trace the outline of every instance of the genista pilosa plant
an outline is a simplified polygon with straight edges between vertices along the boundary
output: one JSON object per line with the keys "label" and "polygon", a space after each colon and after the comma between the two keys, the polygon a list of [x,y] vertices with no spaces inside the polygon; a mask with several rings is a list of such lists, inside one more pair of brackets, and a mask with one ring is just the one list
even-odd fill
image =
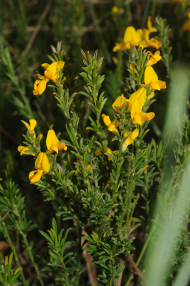
{"label": "genista pilosa plant", "polygon": [[[55,201],[59,208],[54,215],[69,222],[64,229],[60,229],[57,221],[53,219],[51,228],[47,233],[41,231],[42,236],[47,239],[50,257],[46,267],[42,271],[50,271],[55,279],[57,285],[115,285],[128,285],[134,277],[134,272],[145,283],[145,276],[138,267],[153,233],[150,227],[149,215],[151,214],[153,205],[152,197],[156,194],[162,173],[164,152],[161,143],[157,146],[154,140],[147,144],[145,140],[148,131],[148,124],[156,115],[152,110],[151,104],[155,101],[155,96],[158,91],[166,88],[166,82],[159,79],[153,67],[162,59],[159,49],[163,43],[157,38],[149,38],[151,33],[158,30],[153,27],[149,16],[147,23],[147,29],[137,31],[131,26],[126,29],[123,42],[115,44],[114,51],[122,50],[127,58],[127,70],[129,76],[126,80],[125,91],[111,103],[101,89],[102,84],[105,78],[100,73],[104,58],[98,58],[98,51],[92,55],[81,50],[84,64],[83,70],[80,74],[85,83],[84,87],[81,91],[77,90],[75,78],[72,89],[78,91],[72,93],[68,88],[69,75],[65,72],[69,63],[60,41],[56,48],[52,47],[53,56],[49,57],[52,63],[43,63],[44,75],[36,74],[38,78],[34,84],[33,95],[38,96],[45,96],[45,88],[50,88],[61,111],[66,124],[59,122],[59,129],[51,127],[46,135],[37,134],[35,130],[37,122],[33,117],[28,121],[21,120],[27,128],[23,144],[18,147],[21,156],[27,155],[27,159],[34,162],[34,166],[28,176],[29,182],[35,185],[43,194],[46,200]],[[15,210],[10,196],[10,215],[6,218],[11,222],[18,221],[15,228],[22,236],[35,270],[37,278],[41,285],[48,285],[47,278],[40,273],[39,266],[33,261],[32,248],[27,241],[27,233],[30,229],[30,223],[20,224],[23,220],[23,203],[20,212]],[[136,264],[133,257],[135,247],[136,229],[146,223],[148,238],[139,254]],[[169,55],[171,51],[168,41],[164,56],[169,71]],[[112,116],[103,111],[107,100],[107,104],[112,104],[113,112]],[[10,184],[8,188],[18,194],[17,188]],[[10,239],[6,232],[4,227],[1,231]],[[63,137],[60,133],[66,130],[67,134]],[[155,48],[154,53],[150,52],[148,48]],[[176,149],[175,154],[178,161],[179,154]],[[6,205],[7,201],[1,200],[2,204]],[[5,188],[1,191],[6,196]],[[87,270],[88,278],[84,275]],[[5,217],[0,217],[2,222]],[[20,268],[14,274],[19,273]]]}
{"label": "genista pilosa plant", "polygon": [[[116,45],[115,49],[127,49],[129,54],[129,69],[130,79],[135,83],[130,88],[133,92],[117,97],[112,104],[114,112],[113,118],[104,113],[103,109],[107,99],[101,89],[101,85],[105,77],[99,74],[104,59],[98,59],[97,51],[93,56],[82,51],[84,65],[83,70],[80,74],[83,78],[86,84],[80,94],[84,97],[83,102],[78,101],[79,93],[70,94],[69,90],[64,87],[66,79],[64,75],[65,63],[64,49],[61,52],[61,43],[58,44],[57,49],[53,48],[54,57],[51,57],[52,64],[43,63],[44,75],[36,74],[39,79],[35,81],[33,95],[42,96],[50,80],[54,96],[67,121],[65,128],[68,134],[67,141],[62,138],[58,139],[56,133],[61,131],[50,129],[46,137],[46,149],[42,149],[40,142],[43,135],[35,133],[36,120],[31,118],[28,123],[22,120],[27,129],[24,145],[17,147],[21,155],[31,155],[34,159],[34,170],[29,173],[29,179],[31,183],[35,183],[48,200],[56,200],[59,204],[59,214],[65,219],[72,219],[75,226],[78,230],[78,240],[79,246],[77,252],[68,252],[65,256],[64,251],[70,244],[63,235],[63,230],[58,232],[55,220],[53,222],[53,229],[49,231],[49,235],[41,232],[47,238],[50,250],[51,261],[48,266],[61,269],[57,274],[57,280],[62,281],[63,285],[78,285],[80,279],[79,275],[83,270],[82,256],[84,247],[87,251],[90,258],[91,255],[97,268],[96,284],[115,285],[126,266],[126,259],[133,261],[130,253],[133,249],[134,231],[141,223],[140,219],[134,216],[135,209],[142,192],[144,199],[144,206],[148,215],[149,209],[148,197],[150,185],[156,173],[154,171],[156,158],[151,157],[150,150],[156,148],[152,142],[149,147],[144,141],[148,124],[155,116],[150,107],[154,99],[155,90],[166,88],[166,83],[158,79],[157,75],[152,66],[162,59],[158,50],[153,54],[143,48],[148,47],[154,47],[158,49],[162,44],[152,37],[149,41],[149,33],[156,31],[148,18],[148,29],[135,31],[134,27],[127,27],[124,38],[124,43]],[[84,120],[77,111],[76,104],[81,105],[81,114],[85,115],[85,108],[90,107],[91,111],[85,126]],[[57,162],[58,156],[63,156],[64,160],[60,160],[61,164]],[[137,186],[142,186],[137,191]],[[28,160],[33,159],[28,156]]]}

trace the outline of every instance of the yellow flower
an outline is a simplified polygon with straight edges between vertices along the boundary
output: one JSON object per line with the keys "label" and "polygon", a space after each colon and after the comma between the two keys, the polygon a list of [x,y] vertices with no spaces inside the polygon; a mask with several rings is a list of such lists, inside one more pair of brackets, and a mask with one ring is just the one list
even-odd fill
{"label": "yellow flower", "polygon": [[149,51],[148,50],[149,55],[147,57],[148,61],[147,66],[149,66],[157,63],[162,57],[160,56],[160,52],[158,49],[154,54],[154,55]]}
{"label": "yellow flower", "polygon": [[[91,171],[92,173],[92,169],[93,170],[91,165],[90,164],[86,164],[86,167],[87,171]],[[78,160],[77,158],[77,162],[80,166],[81,164],[80,160]],[[87,161],[87,160],[86,159],[86,161]]]}
{"label": "yellow flower", "polygon": [[127,28],[125,32],[124,37],[123,43],[116,43],[115,47],[113,49],[114,52],[118,51],[116,50],[121,50],[130,49],[130,47],[134,46],[138,46],[142,48],[143,49],[146,47],[154,47],[158,50],[161,46],[163,44],[154,38],[149,39],[149,37],[150,33],[155,32],[158,30],[152,26],[151,18],[149,15],[147,22],[147,29],[141,30],[143,29],[139,29],[136,31],[133,26],[127,27]]}
{"label": "yellow flower", "polygon": [[142,108],[145,102],[146,96],[146,90],[145,88],[141,88],[139,89],[135,92],[132,94],[131,95],[129,99],[127,100],[128,102],[128,110],[131,110],[132,115],[134,113],[134,109],[137,104],[139,106],[139,110],[142,110]]}
{"label": "yellow flower", "polygon": [[147,27],[150,33],[152,32],[156,32],[158,30],[156,28],[152,27],[151,16],[148,16],[147,23]]}
{"label": "yellow flower", "polygon": [[131,95],[128,101],[128,110],[131,110],[131,118],[137,123],[141,126],[146,121],[153,119],[155,115],[153,112],[147,113],[142,112],[142,108],[144,105],[146,97],[146,89],[144,88],[140,88],[140,89]]}
{"label": "yellow flower", "polygon": [[114,53],[115,52],[118,50],[126,50],[126,44],[124,43],[116,43],[115,47],[113,49]]}
{"label": "yellow flower", "polygon": [[134,46],[138,46],[140,41],[141,40],[139,35],[135,29],[133,28],[135,27],[129,26],[126,30],[124,36],[124,42],[122,43],[116,43],[116,45],[113,49],[114,53],[115,52],[118,50],[130,49],[130,47]]}
{"label": "yellow flower", "polygon": [[153,47],[157,49],[159,49],[162,45],[162,43],[157,40],[158,39],[152,38],[148,41],[147,46],[149,47]]}
{"label": "yellow flower", "polygon": [[116,118],[112,123],[111,121],[108,115],[107,117],[105,114],[102,114],[102,118],[105,124],[108,126],[108,130],[114,133],[114,132],[118,132],[117,125],[118,125],[118,121]]}
{"label": "yellow flower", "polygon": [[143,50],[146,47],[153,47],[157,49],[159,49],[161,46],[163,44],[154,38],[149,39],[149,37],[150,31],[146,29],[142,30],[143,29],[138,29],[137,32],[139,35],[141,39],[139,45]]}
{"label": "yellow flower", "polygon": [[139,45],[143,50],[146,47],[153,47],[157,49],[159,49],[161,46],[163,44],[154,38],[149,39],[149,37],[150,33],[155,32],[158,30],[152,26],[151,20],[151,16],[149,16],[147,22],[147,29],[141,30],[143,29],[138,29],[137,32],[139,35],[141,40]]}
{"label": "yellow flower", "polygon": [[124,35],[124,42],[126,45],[127,49],[130,49],[131,46],[138,46],[140,41],[140,38],[137,32],[134,28],[134,27],[131,26],[127,28]]}
{"label": "yellow flower", "polygon": [[116,14],[120,13],[118,14],[120,14],[124,13],[124,9],[122,8],[119,9],[116,5],[112,7],[112,12]]}
{"label": "yellow flower", "polygon": [[34,88],[33,93],[35,95],[40,95],[45,91],[47,82],[50,80],[51,80],[56,83],[59,77],[58,73],[60,69],[62,69],[63,68],[65,63],[61,61],[57,61],[59,62],[55,62],[50,65],[46,63],[42,64],[42,65],[44,68],[45,69],[44,76],[39,74],[36,74],[40,80],[36,80],[34,84]]}
{"label": "yellow flower", "polygon": [[187,19],[183,25],[183,31],[185,32],[190,31],[190,19]]}
{"label": "yellow flower", "polygon": [[122,8],[120,8],[119,11],[120,14],[123,14],[125,10]]}
{"label": "yellow flower", "polygon": [[116,5],[112,7],[112,12],[116,14],[120,11],[119,10],[117,6]]}
{"label": "yellow flower", "polygon": [[158,77],[156,73],[152,67],[151,66],[147,66],[145,70],[144,77],[145,86],[147,86],[149,84],[152,89],[158,90],[165,89],[166,87],[166,82],[158,80]]}
{"label": "yellow flower", "polygon": [[31,171],[29,174],[29,180],[33,183],[34,183],[40,180],[42,176],[43,173],[47,173],[50,169],[50,166],[48,158],[46,154],[42,152],[40,153],[39,153],[36,159],[35,164],[35,169],[37,169],[38,170]]}
{"label": "yellow flower", "polygon": [[173,0],[173,2],[177,3],[175,2],[181,3],[182,3],[182,5],[183,9],[186,5],[187,0]]}
{"label": "yellow flower", "polygon": [[134,73],[135,64],[130,64],[130,67],[129,67],[132,72]]}
{"label": "yellow flower", "polygon": [[136,111],[134,114],[133,119],[135,122],[141,126],[142,126],[143,123],[149,120],[152,120],[155,116],[155,114],[153,112],[145,113],[141,111],[141,112]]}
{"label": "yellow flower", "polygon": [[21,155],[25,154],[23,155],[29,155],[36,156],[37,154],[36,153],[28,152],[26,151],[32,151],[30,147],[28,146],[18,146],[18,151],[20,152],[20,156]]}
{"label": "yellow flower", "polygon": [[[102,148],[100,146],[95,153],[96,156],[100,156],[104,157],[104,155],[105,153],[104,153]],[[108,146],[106,149],[106,153],[110,154],[113,156],[113,152],[116,154],[116,153],[120,153],[118,152],[120,151],[116,150],[115,151],[111,152],[111,150]],[[110,156],[107,155],[108,159],[108,161],[113,160]]]}
{"label": "yellow flower", "polygon": [[64,142],[59,142],[59,141],[54,131],[54,130],[50,129],[52,130],[49,130],[47,135],[46,142],[47,149],[52,152],[55,151],[57,154],[58,152],[58,150],[65,150],[66,152],[67,148],[67,147]]}
{"label": "yellow flower", "polygon": [[31,124],[29,124],[26,122],[22,120],[21,119],[22,124],[23,122],[24,124],[27,128],[30,133],[34,133],[34,128],[36,127],[37,123],[35,119],[30,119],[29,122]]}
{"label": "yellow flower", "polygon": [[132,144],[134,139],[138,136],[139,132],[139,131],[140,130],[136,129],[131,133],[125,132],[124,136],[124,140],[127,136],[127,139],[123,142],[122,147],[122,152],[124,152],[128,146],[128,145]]}
{"label": "yellow flower", "polygon": [[124,96],[123,93],[122,95],[118,97],[112,105],[113,108],[116,112],[121,113],[121,110],[125,105],[128,101]]}

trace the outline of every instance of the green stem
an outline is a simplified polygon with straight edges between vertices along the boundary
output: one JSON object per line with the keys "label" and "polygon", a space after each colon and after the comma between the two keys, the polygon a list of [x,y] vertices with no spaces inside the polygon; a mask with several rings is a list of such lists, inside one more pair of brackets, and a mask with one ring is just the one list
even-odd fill
{"label": "green stem", "polygon": [[82,157],[78,149],[80,148],[80,147],[77,140],[75,133],[74,127],[73,126],[71,121],[69,124],[69,126],[71,131],[76,147],[76,151],[79,157],[80,159],[81,157],[80,164],[81,162],[81,167],[83,171],[84,177],[84,182],[85,180],[87,184],[89,189],[91,190],[91,186],[88,178],[88,174],[87,174],[85,162],[84,162]]}
{"label": "green stem", "polygon": [[[155,227],[152,227],[152,228],[148,237],[144,245],[142,250],[136,263],[136,266],[138,266],[141,260],[148,245],[153,233],[155,229]],[[125,285],[125,286],[129,286],[130,281],[133,279],[133,273],[131,273]]]}
{"label": "green stem", "polygon": [[145,28],[146,20],[148,16],[149,8],[151,1],[152,0],[147,0],[146,3],[146,5],[144,11],[142,23],[142,29],[144,29]]}
{"label": "green stem", "polygon": [[89,0],[90,8],[94,25],[99,35],[102,42],[102,45],[105,55],[106,58],[108,63],[111,64],[112,60],[111,62],[110,54],[109,54],[106,42],[104,39],[101,29],[98,23],[97,18],[95,13],[93,4],[91,0]]}
{"label": "green stem", "polygon": [[116,179],[113,190],[115,194],[116,190],[117,192],[118,186],[118,182],[120,174],[120,171],[122,166],[124,162],[124,160],[121,155],[122,153],[122,144],[123,144],[120,140],[119,149],[119,157],[117,165],[116,174]]}
{"label": "green stem", "polygon": [[41,286],[44,286],[44,284],[40,276],[40,274],[37,264],[35,263],[33,255],[30,247],[28,243],[28,241],[25,234],[21,231],[20,233],[22,236],[24,241],[27,248],[28,253],[34,267],[37,274],[38,279],[40,282]]}
{"label": "green stem", "polygon": [[[7,237],[7,240],[10,246],[15,258],[16,263],[18,268],[21,267],[20,263],[15,247],[13,245],[8,232],[6,228],[6,226],[1,216],[0,217],[0,221],[1,221],[5,236]],[[23,272],[21,272],[21,278],[24,286],[27,286],[25,278]]]}

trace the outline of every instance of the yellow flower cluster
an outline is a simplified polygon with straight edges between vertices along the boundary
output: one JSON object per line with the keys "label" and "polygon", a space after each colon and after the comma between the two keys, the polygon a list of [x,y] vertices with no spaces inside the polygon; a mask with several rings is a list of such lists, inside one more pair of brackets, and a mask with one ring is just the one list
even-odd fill
{"label": "yellow flower cluster", "polygon": [[45,63],[40,66],[44,67],[45,70],[44,75],[36,74],[40,80],[36,80],[34,84],[34,88],[33,93],[35,95],[40,95],[45,91],[47,82],[50,80],[51,80],[56,83],[58,81],[59,75],[59,70],[63,68],[65,63],[61,61],[57,61],[59,62],[54,62],[50,65],[46,63]]}
{"label": "yellow flower cluster", "polygon": [[[29,175],[29,180],[33,183],[38,182],[41,178],[43,174],[43,173],[47,173],[50,169],[50,164],[47,156],[45,152],[40,152],[39,154],[32,152],[31,148],[28,146],[20,146],[19,145],[18,150],[20,153],[20,155],[28,155],[37,156],[36,160],[35,161],[35,168],[36,170],[30,172]],[[59,142],[59,141],[54,131],[53,129],[49,130],[46,139],[46,144],[48,151],[47,153],[57,152],[57,155],[59,150],[67,150],[67,147],[64,142]],[[37,123],[35,119],[30,119],[32,120],[29,120],[30,125],[26,122],[21,120],[25,125],[27,127],[29,135],[30,134],[35,134],[34,128],[36,127]],[[43,135],[41,133],[40,136],[40,141]]]}
{"label": "yellow flower cluster", "polygon": [[[131,120],[132,118],[131,124],[138,124],[141,126],[145,122],[154,118],[155,114],[152,112],[147,113],[143,112],[143,108],[147,100],[151,99],[154,95],[154,90],[160,90],[166,88],[166,83],[159,80],[157,75],[151,65],[162,59],[158,50],[154,55],[149,52],[147,64],[144,73],[144,87],[141,87],[128,98],[130,99],[126,99],[123,94],[116,99],[112,106],[117,113],[121,114],[121,109],[126,106],[126,110],[130,112]],[[132,144],[134,139],[139,135],[139,131],[137,128],[131,133],[125,132],[123,139],[124,141],[122,147],[122,151],[124,152],[128,145]],[[119,133],[118,126],[118,120],[111,121],[109,116],[102,114],[102,118],[109,131],[113,132],[115,134]],[[132,70],[135,67],[131,67]]]}
{"label": "yellow flower cluster", "polygon": [[123,14],[124,13],[124,9],[122,8],[118,8],[115,4],[112,8],[112,12],[115,14]]}
{"label": "yellow flower cluster", "polygon": [[188,13],[188,17],[189,19],[187,19],[183,25],[183,31],[188,32],[186,31],[190,31],[190,17],[190,13]]}
{"label": "yellow flower cluster", "polygon": [[137,46],[141,47],[143,49],[146,47],[153,47],[157,49],[159,49],[161,46],[163,44],[156,39],[154,38],[149,39],[149,37],[150,33],[155,32],[158,30],[156,28],[152,27],[151,17],[149,15],[147,22],[147,29],[142,30],[142,29],[135,30],[135,28],[131,26],[127,27],[127,28],[124,35],[123,43],[116,43],[115,47],[113,49],[114,53],[115,52],[118,50],[123,50],[130,49],[130,47]]}

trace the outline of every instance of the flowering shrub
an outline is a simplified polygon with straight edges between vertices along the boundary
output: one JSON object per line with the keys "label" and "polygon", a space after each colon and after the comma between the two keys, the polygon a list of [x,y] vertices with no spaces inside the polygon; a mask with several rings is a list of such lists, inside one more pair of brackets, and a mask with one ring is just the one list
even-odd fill
{"label": "flowering shrub", "polygon": [[[97,51],[92,53],[81,50],[83,66],[79,75],[71,75],[70,60],[62,42],[58,42],[57,47],[52,47],[52,55],[48,57],[50,62],[41,64],[44,69],[44,75],[36,73],[38,79],[34,81],[33,96],[30,103],[23,91],[23,86],[19,84],[11,64],[10,55],[6,49],[1,59],[8,70],[7,74],[22,97],[13,99],[22,117],[20,128],[25,127],[24,141],[17,148],[21,160],[25,160],[25,166],[34,166],[23,171],[23,178],[26,190],[31,187],[34,192],[32,196],[42,193],[42,208],[47,208],[45,215],[51,219],[51,225],[41,228],[32,222],[36,219],[27,220],[30,216],[25,203],[25,199],[18,187],[9,176],[0,186],[0,230],[12,253],[8,257],[1,254],[2,266],[0,270],[0,284],[5,285],[28,285],[32,281],[37,285],[115,285],[178,285],[187,285],[188,281],[183,274],[189,262],[189,232],[187,228],[189,204],[188,180],[190,150],[189,145],[190,122],[186,112],[189,83],[189,73],[185,67],[172,67],[171,49],[168,35],[170,31],[164,19],[156,18],[154,28],[149,15],[145,29],[136,29],[132,26],[126,27],[122,42],[115,45],[112,51],[119,57],[113,59],[119,67],[122,61],[126,63],[125,82],[119,83],[119,92],[114,93],[111,99],[102,88],[107,76],[102,75],[104,60]],[[149,129],[154,129],[157,135],[160,131],[154,120],[161,114],[161,118],[166,110],[156,110],[156,100],[165,94],[168,98],[168,109],[162,140],[153,139],[154,133]],[[57,105],[53,116],[43,116],[41,109],[48,99],[48,95]],[[123,7],[112,6],[113,17],[121,17],[125,12]],[[36,100],[39,117],[32,107],[32,102]],[[38,244],[32,234],[36,232],[42,242]],[[160,66],[166,71],[168,76],[162,77]],[[17,269],[11,270],[13,255]],[[188,31],[188,24],[184,24],[183,31]],[[33,270],[26,271],[28,263]],[[150,37],[150,33],[156,33],[155,37]],[[42,122],[47,125],[44,129]]]}

